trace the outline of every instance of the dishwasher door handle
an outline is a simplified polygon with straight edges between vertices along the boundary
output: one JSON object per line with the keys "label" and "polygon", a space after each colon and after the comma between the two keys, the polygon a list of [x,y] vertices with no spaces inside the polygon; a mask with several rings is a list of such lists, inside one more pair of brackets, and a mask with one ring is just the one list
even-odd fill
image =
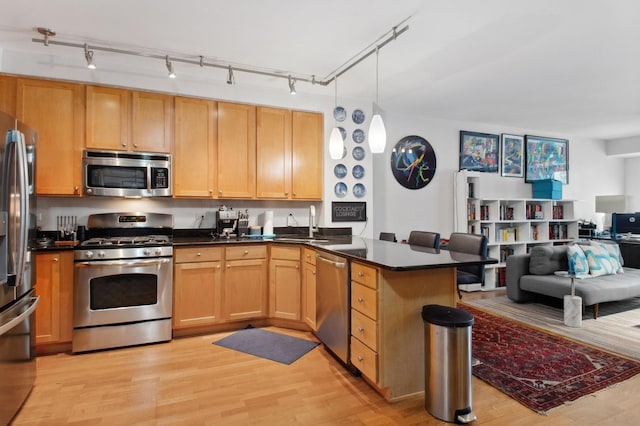
{"label": "dishwasher door handle", "polygon": [[316,258],[324,262],[329,263],[339,268],[345,268],[346,266],[346,262],[336,262],[332,260],[325,258],[318,254],[316,254]]}

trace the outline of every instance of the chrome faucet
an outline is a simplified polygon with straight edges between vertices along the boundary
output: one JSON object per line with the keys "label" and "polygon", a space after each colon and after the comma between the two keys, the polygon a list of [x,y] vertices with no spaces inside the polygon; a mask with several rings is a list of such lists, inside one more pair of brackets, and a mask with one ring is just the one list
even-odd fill
{"label": "chrome faucet", "polygon": [[315,226],[315,206],[311,205],[309,208],[309,232],[308,236],[309,238],[313,238],[313,233],[319,229]]}

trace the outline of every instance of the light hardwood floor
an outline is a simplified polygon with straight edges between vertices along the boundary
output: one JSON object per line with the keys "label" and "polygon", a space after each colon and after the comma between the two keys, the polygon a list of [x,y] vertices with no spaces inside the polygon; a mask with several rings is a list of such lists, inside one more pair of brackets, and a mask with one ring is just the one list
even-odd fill
{"label": "light hardwood floor", "polygon": [[[430,416],[424,409],[424,396],[415,396],[392,404],[388,403],[368,386],[361,378],[353,376],[344,369],[320,346],[288,366],[215,346],[211,343],[229,333],[183,338],[166,343],[76,355],[66,354],[42,356],[37,359],[38,373],[34,390],[12,425],[290,425],[294,424],[315,425],[427,425],[446,424]],[[479,419],[475,424],[492,425],[627,425],[638,424],[640,375],[614,387],[553,410],[546,417],[535,413],[480,380],[473,378],[473,409]],[[274,330],[313,340],[312,334],[269,327]],[[504,293],[499,292],[464,294],[464,298],[487,297]]]}

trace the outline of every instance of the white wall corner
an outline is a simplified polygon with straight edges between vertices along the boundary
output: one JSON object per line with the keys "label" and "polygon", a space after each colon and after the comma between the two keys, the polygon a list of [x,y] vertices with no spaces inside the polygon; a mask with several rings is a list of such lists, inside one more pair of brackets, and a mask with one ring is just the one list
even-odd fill
{"label": "white wall corner", "polygon": [[605,152],[607,156],[633,157],[640,156],[640,135],[634,136],[614,139],[605,141]]}

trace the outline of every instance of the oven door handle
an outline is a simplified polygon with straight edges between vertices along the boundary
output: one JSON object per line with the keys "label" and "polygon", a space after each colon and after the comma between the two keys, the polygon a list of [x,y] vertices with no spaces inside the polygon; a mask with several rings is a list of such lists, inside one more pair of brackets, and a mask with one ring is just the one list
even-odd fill
{"label": "oven door handle", "polygon": [[116,266],[134,267],[143,266],[149,266],[166,264],[172,262],[171,258],[162,258],[158,259],[145,259],[125,260],[103,261],[90,261],[76,262],[75,265],[77,267],[93,267]]}

